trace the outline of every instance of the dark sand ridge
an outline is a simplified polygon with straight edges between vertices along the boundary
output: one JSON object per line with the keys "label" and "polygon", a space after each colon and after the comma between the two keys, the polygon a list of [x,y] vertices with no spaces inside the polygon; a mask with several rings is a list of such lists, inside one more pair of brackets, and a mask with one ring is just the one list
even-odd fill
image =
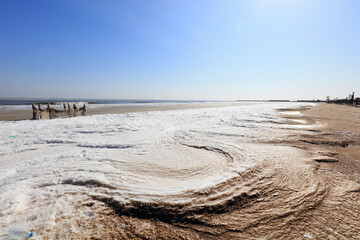
{"label": "dark sand ridge", "polygon": [[[360,133],[360,109],[345,106],[320,104],[315,107],[299,109],[304,115],[300,116],[290,114],[293,109],[279,110],[287,120],[283,125],[285,131],[270,142],[257,142],[248,146],[261,156],[268,156],[263,164],[240,176],[212,187],[208,192],[190,192],[186,194],[197,196],[192,204],[147,203],[134,201],[128,206],[112,200],[96,196],[78,207],[96,211],[91,219],[82,219],[78,226],[86,225],[92,239],[263,239],[360,239]],[[307,128],[307,124],[320,123],[320,125]],[[56,228],[48,237],[53,239]]]}
{"label": "dark sand ridge", "polygon": [[[218,107],[234,106],[250,104],[252,103],[238,103],[235,102],[231,103],[197,103],[181,104],[147,105],[131,105],[127,106],[105,107],[88,107],[87,115],[112,114],[130,113],[135,112],[157,111],[176,110],[197,108]],[[25,110],[13,109],[0,109],[0,121],[17,120],[23,120],[32,119],[32,109]],[[46,108],[46,106],[43,107]]]}

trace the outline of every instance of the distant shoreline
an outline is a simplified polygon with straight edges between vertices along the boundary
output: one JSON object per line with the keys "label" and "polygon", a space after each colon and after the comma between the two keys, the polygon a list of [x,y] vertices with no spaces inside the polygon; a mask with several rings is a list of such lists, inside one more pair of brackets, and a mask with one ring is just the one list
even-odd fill
{"label": "distant shoreline", "polygon": [[311,102],[309,103],[313,102],[314,103],[325,102],[327,101],[321,100],[292,100],[280,99],[276,100],[278,99],[273,99],[269,100],[235,100],[238,102],[308,102],[306,103]]}
{"label": "distant shoreline", "polygon": [[167,100],[145,99],[102,99],[80,98],[0,98],[0,106],[9,105],[28,105],[33,103],[38,104],[48,104],[48,103],[52,104],[73,103],[101,104],[145,104],[150,103],[148,104],[161,103],[200,103],[215,102],[213,103],[222,102],[235,102],[235,100]]}

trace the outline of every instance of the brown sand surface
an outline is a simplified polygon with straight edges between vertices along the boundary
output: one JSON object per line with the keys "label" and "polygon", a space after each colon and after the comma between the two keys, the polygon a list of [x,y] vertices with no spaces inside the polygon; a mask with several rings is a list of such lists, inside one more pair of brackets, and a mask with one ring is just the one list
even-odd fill
{"label": "brown sand surface", "polygon": [[0,121],[4,121],[19,120],[24,120],[31,119],[32,117],[32,110],[28,110],[10,109],[0,109]]}
{"label": "brown sand surface", "polygon": [[[181,104],[147,105],[131,105],[127,106],[105,107],[92,107],[90,106],[86,114],[88,115],[111,114],[131,113],[136,112],[157,111],[176,110],[187,109],[200,108],[217,107],[236,106],[240,105],[251,104],[252,103],[240,103],[235,102],[231,103],[197,103]],[[19,120],[26,120],[32,118],[32,110],[28,109],[29,110],[7,109],[0,109],[0,121]]]}
{"label": "brown sand surface", "polygon": [[[263,142],[259,139],[248,145],[258,156],[268,156],[262,165],[216,186],[203,193],[185,193],[191,196],[197,194],[196,200],[191,204],[177,204],[134,202],[130,205],[122,205],[115,201],[100,196],[78,207],[98,210],[91,220],[83,220],[79,225],[85,225],[92,230],[91,239],[360,239],[360,137],[359,133],[360,121],[360,109],[338,105],[320,104],[314,107],[297,109],[304,115],[291,114],[295,109],[283,109],[278,111],[286,120],[282,124],[284,131],[271,141]],[[238,142],[243,146],[247,146],[245,142]]]}
{"label": "brown sand surface", "polygon": [[360,108],[355,108],[351,106],[344,105],[328,104],[323,103],[318,106],[303,112],[309,117],[313,117],[318,120],[326,124],[323,130],[335,131],[352,132],[360,134]]}
{"label": "brown sand surface", "polygon": [[338,162],[331,164],[326,164],[334,171],[338,171],[342,173],[347,174],[351,177],[355,177],[355,179],[360,180],[360,108],[355,108],[351,106],[331,104],[322,104],[303,113],[310,119],[314,119],[326,125],[318,129],[321,131],[323,142],[318,144],[319,146],[324,145],[324,146],[328,145],[326,149],[331,149],[335,154],[335,158]]}

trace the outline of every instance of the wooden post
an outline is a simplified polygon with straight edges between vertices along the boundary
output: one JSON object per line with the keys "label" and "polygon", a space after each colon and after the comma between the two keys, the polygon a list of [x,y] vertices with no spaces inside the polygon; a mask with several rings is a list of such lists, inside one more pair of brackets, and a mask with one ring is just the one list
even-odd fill
{"label": "wooden post", "polygon": [[49,118],[52,119],[53,117],[53,115],[51,109],[50,103],[48,103],[47,106],[47,110],[49,114]]}
{"label": "wooden post", "polygon": [[36,120],[40,119],[40,115],[39,112],[40,112],[38,108],[36,107],[34,103],[32,103],[33,115],[33,119]]}

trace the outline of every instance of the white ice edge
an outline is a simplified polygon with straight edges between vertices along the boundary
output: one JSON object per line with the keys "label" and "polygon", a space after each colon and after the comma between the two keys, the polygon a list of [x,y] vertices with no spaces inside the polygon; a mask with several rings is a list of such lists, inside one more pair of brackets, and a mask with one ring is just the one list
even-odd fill
{"label": "white ice edge", "polygon": [[[249,105],[244,105],[222,108],[223,107],[123,114],[111,114],[39,121],[0,121],[0,217],[0,230],[23,221],[25,225],[37,224],[29,220],[35,214],[44,214],[43,217],[56,215],[58,211],[66,212],[69,207],[65,204],[76,199],[88,198],[89,194],[102,194],[112,197],[116,196],[125,202],[132,198],[141,201],[169,200],[170,195],[205,189],[238,175],[257,164],[260,160],[250,145],[243,146],[238,143],[256,140],[271,140],[284,125],[275,124],[282,121],[275,109],[304,106],[303,103],[258,103]],[[188,146],[196,146],[220,149],[235,157],[232,162],[219,152],[193,148]],[[56,204],[52,201],[55,195],[60,197]],[[313,127],[313,125],[302,125],[300,128]],[[287,125],[293,128],[299,128],[299,125]],[[176,201],[188,201],[185,197]],[[36,199],[34,205],[30,204],[32,199]]]}

